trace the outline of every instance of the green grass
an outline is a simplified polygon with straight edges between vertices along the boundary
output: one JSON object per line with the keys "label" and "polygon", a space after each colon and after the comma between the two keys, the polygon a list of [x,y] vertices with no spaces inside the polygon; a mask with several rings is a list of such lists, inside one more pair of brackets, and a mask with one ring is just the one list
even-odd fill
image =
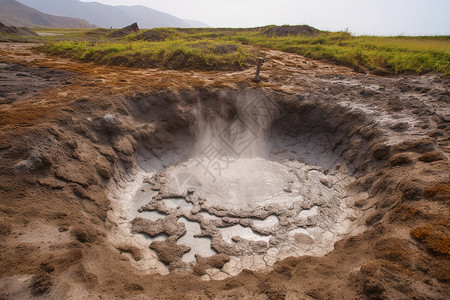
{"label": "green grass", "polygon": [[[153,67],[173,69],[232,70],[244,68],[253,64],[255,48],[261,47],[299,54],[311,58],[351,67],[357,70],[365,69],[371,71],[394,74],[436,72],[450,74],[450,36],[424,37],[391,37],[355,36],[342,32],[325,32],[313,37],[297,35],[274,37],[267,36],[263,33],[270,27],[244,29],[216,28],[189,29],[175,28],[161,28],[149,30],[158,39],[154,41],[143,41],[141,35],[144,31],[119,39],[109,39],[106,32],[95,34],[85,30],[71,31],[59,30],[66,35],[55,37],[44,37],[49,43],[44,49],[49,52],[83,60],[107,64],[135,67]],[[225,51],[217,51],[222,47]]]}
{"label": "green grass", "polygon": [[100,63],[108,65],[117,65],[130,67],[143,68],[182,69],[213,70],[236,70],[245,68],[250,64],[254,63],[255,58],[246,48],[239,44],[230,42],[226,43],[212,40],[192,41],[187,41],[178,39],[158,42],[139,41],[116,43],[109,42],[99,43],[65,41],[49,44],[44,47],[45,51],[56,54],[87,61]]}
{"label": "green grass", "polygon": [[70,34],[79,33],[77,34],[88,32],[86,31],[94,30],[91,28],[82,28],[78,29],[70,28],[52,28],[44,27],[42,28],[30,28],[34,31],[38,33],[41,32],[59,34]]}
{"label": "green grass", "polygon": [[267,37],[260,35],[250,35],[246,34],[234,37],[239,41],[264,47],[302,55],[311,58],[348,66],[358,69],[363,68],[374,71],[379,70],[396,73],[410,72],[419,73],[431,72],[450,73],[450,38],[434,37],[372,37],[366,36],[354,37],[345,33],[324,33],[317,37],[288,36],[284,37]]}

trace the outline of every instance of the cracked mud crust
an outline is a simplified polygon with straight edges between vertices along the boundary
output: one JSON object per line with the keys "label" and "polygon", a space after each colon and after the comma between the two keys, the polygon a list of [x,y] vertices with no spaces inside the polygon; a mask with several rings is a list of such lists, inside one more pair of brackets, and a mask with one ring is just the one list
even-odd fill
{"label": "cracked mud crust", "polygon": [[[34,45],[2,43],[0,49],[2,74],[7,82],[21,83],[4,66],[9,66],[37,80],[40,89],[30,88],[30,95],[10,93],[0,106],[0,298],[13,299],[41,298],[220,299],[394,299],[398,298],[445,299],[449,293],[449,135],[450,107],[449,80],[438,74],[384,77],[356,73],[351,70],[272,50],[260,50],[266,61],[262,71],[262,83],[252,83],[254,69],[231,73],[217,72],[184,72],[111,68],[52,58],[31,49]],[[191,170],[200,137],[195,135],[199,107],[206,118],[231,121],[238,111],[235,101],[249,90],[270,96],[282,110],[282,116],[273,122],[267,139],[265,156],[247,162],[245,170],[263,170],[270,175],[277,198],[267,205],[249,206],[253,201],[227,202],[219,201],[212,191],[213,183],[200,187],[192,177],[185,189],[179,190],[173,180],[185,178],[186,170]],[[257,187],[257,191],[266,196],[264,176],[243,176],[240,184]],[[42,80],[40,68],[52,69],[58,75],[50,80]]]}
{"label": "cracked mud crust", "polygon": [[[141,203],[146,197],[148,203],[138,209],[138,216],[131,221],[131,233],[144,233],[151,238],[163,234],[172,239],[178,239],[186,234],[186,227],[177,221],[182,218],[200,226],[201,230],[193,231],[193,237],[186,241],[192,248],[192,252],[203,251],[197,243],[197,238],[210,238],[210,246],[215,252],[232,256],[235,261],[240,262],[248,257],[263,258],[262,263],[253,269],[271,268],[276,261],[289,256],[314,255],[322,255],[332,250],[333,243],[351,232],[363,231],[364,227],[360,222],[354,222],[363,214],[357,209],[352,209],[353,203],[362,197],[358,192],[352,195],[344,193],[345,189],[354,179],[337,171],[329,171],[292,161],[287,161],[281,164],[261,159],[240,159],[232,163],[227,171],[245,183],[236,185],[226,179],[219,178],[217,183],[208,186],[208,179],[195,166],[194,162],[166,169],[148,180],[152,185],[143,188],[134,200]],[[177,186],[178,194],[171,190],[170,186],[173,182],[182,183],[184,174],[192,174],[197,171],[196,182],[191,181]],[[247,188],[244,194],[238,194],[234,201],[220,186],[225,186],[235,193],[241,187]],[[182,268],[189,269],[189,264],[182,264],[178,261],[171,261],[168,266],[173,269],[173,263]],[[145,212],[154,213],[155,222],[145,218]],[[243,269],[235,265],[230,274],[237,274]],[[281,177],[286,176],[285,181],[273,182],[275,176]],[[247,169],[248,173],[240,177],[241,168]],[[258,191],[249,192],[248,187],[256,187]],[[254,178],[250,178],[252,173],[258,175]],[[183,256],[173,258],[181,261]],[[226,202],[224,196],[232,202]],[[239,168],[238,172],[232,168]],[[261,182],[260,177],[265,177]]]}

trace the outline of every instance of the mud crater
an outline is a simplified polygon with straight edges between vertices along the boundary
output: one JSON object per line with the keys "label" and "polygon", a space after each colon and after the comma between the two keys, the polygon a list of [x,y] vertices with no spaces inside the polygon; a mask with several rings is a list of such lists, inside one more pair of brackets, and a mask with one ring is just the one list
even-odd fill
{"label": "mud crater", "polygon": [[[161,138],[159,143],[142,144],[136,154],[138,167],[117,182],[110,184],[110,197],[113,205],[108,217],[115,225],[110,233],[113,242],[131,244],[143,250],[143,259],[135,263],[147,272],[165,274],[175,270],[194,270],[205,279],[221,279],[236,275],[244,269],[260,270],[270,268],[279,260],[292,256],[298,257],[304,255],[322,256],[333,250],[334,243],[346,236],[365,231],[364,212],[354,204],[369,197],[356,186],[354,175],[364,169],[368,141],[361,136],[360,116],[349,107],[305,102],[271,92],[253,91],[216,91],[203,98],[198,95],[188,101],[188,108],[183,108],[187,121],[178,123],[174,116],[173,122],[182,126],[173,126],[171,139]],[[219,257],[222,263],[209,265],[199,272],[195,265],[206,260],[216,261]]]}

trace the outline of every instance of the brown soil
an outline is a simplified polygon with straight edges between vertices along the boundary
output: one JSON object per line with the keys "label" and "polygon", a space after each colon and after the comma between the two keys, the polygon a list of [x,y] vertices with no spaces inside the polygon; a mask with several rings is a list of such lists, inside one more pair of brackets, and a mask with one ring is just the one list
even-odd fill
{"label": "brown soil", "polygon": [[32,97],[42,90],[50,87],[54,87],[65,84],[69,84],[69,79],[75,75],[69,72],[58,71],[48,68],[34,68],[16,64],[0,63],[0,80],[2,87],[0,91],[0,104],[4,104],[9,103],[26,100]]}
{"label": "brown soil", "polygon": [[[260,83],[253,83],[254,68],[238,72],[189,72],[133,69],[86,64],[48,56],[30,49],[35,45],[0,43],[0,67],[2,71],[2,91],[9,90],[8,100],[0,104],[0,299],[128,298],[132,299],[446,299],[450,293],[449,220],[450,191],[449,162],[449,79],[437,74],[414,76],[381,77],[358,73],[353,70],[307,59],[297,55],[266,50],[259,53],[265,60]],[[141,148],[168,143],[175,130],[187,127],[192,117],[190,109],[197,98],[207,99],[222,89],[235,90],[253,88],[269,90],[279,95],[280,101],[291,117],[301,116],[298,127],[313,118],[318,125],[321,119],[346,128],[345,134],[349,144],[345,157],[354,167],[358,192],[369,194],[369,198],[356,202],[355,206],[367,212],[367,230],[357,236],[349,236],[337,242],[332,252],[322,257],[302,256],[277,262],[273,269],[259,272],[244,270],[239,275],[220,281],[201,281],[200,276],[209,268],[222,268],[229,258],[223,255],[199,259],[193,272],[173,272],[167,276],[147,274],[132,264],[142,258],[139,250],[129,245],[113,245],[107,237],[113,225],[108,219],[109,202],[105,187],[108,180],[117,181],[136,165],[135,153]],[[169,243],[154,243],[154,248],[169,264],[188,249]],[[17,72],[25,74],[40,88],[28,88],[28,80],[18,80]],[[25,92],[18,95],[18,84]],[[43,74],[52,74],[48,81]]]}

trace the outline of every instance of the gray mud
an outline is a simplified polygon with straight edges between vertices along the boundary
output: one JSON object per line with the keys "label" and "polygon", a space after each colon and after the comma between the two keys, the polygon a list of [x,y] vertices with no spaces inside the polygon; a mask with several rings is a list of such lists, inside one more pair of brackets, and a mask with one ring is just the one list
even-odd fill
{"label": "gray mud", "polygon": [[41,68],[35,68],[17,64],[9,63],[2,63],[0,60],[0,104],[7,104],[21,101],[29,99],[36,95],[41,91],[45,89],[51,89],[68,83],[70,78],[74,77],[74,74],[64,71],[58,71],[53,69]]}

